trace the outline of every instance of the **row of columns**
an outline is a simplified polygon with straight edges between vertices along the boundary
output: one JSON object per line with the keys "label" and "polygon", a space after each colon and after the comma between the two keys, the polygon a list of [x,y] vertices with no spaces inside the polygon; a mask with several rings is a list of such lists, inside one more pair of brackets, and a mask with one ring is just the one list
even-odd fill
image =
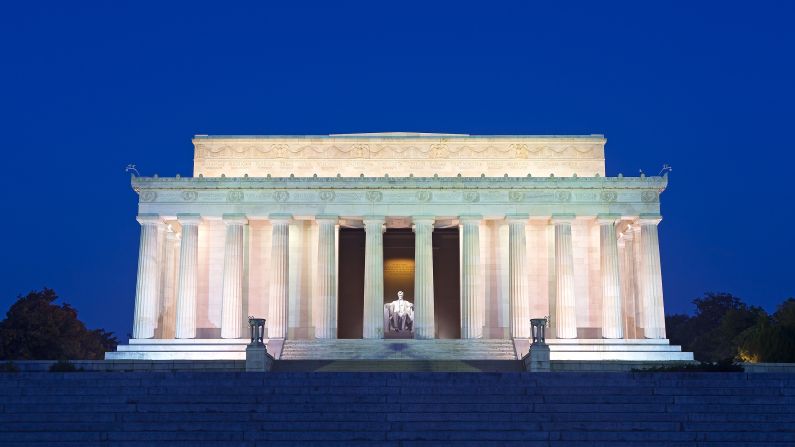
{"label": "row of columns", "polygon": [[[133,338],[152,338],[157,327],[160,268],[162,252],[159,248],[166,228],[159,216],[143,214],[138,217],[141,227]],[[634,266],[638,293],[642,298],[644,334],[646,338],[665,338],[662,310],[662,289],[657,228],[659,217],[638,219],[636,227],[642,233],[636,249]],[[240,338],[243,331],[244,227],[248,222],[244,215],[229,214],[222,216],[226,229],[222,294],[221,338]],[[479,232],[482,215],[459,216],[462,230],[461,277],[461,338],[479,338],[483,336],[484,314]],[[198,227],[202,219],[196,214],[181,214],[176,217],[183,229],[180,243],[174,337],[179,338],[195,338],[198,279]],[[556,283],[555,312],[552,318],[557,338],[577,338],[575,299],[573,247],[571,225],[574,215],[553,215]],[[599,215],[597,221],[600,227],[600,259],[603,302],[602,309],[602,334],[604,338],[623,338],[623,310],[618,241],[616,226],[620,215]],[[337,329],[336,216],[316,216],[318,224],[317,290],[319,311],[315,331],[315,338],[336,338]],[[527,273],[526,227],[529,215],[506,215],[509,231],[509,292],[510,334],[513,339],[530,337]],[[384,216],[365,216],[363,222],[366,233],[363,338],[383,338],[383,248]],[[287,309],[289,285],[289,226],[292,216],[287,214],[271,214],[272,242],[268,323],[268,338],[285,338],[287,331]],[[430,216],[414,216],[415,237],[415,337],[425,339],[435,338],[432,237],[434,218]]]}

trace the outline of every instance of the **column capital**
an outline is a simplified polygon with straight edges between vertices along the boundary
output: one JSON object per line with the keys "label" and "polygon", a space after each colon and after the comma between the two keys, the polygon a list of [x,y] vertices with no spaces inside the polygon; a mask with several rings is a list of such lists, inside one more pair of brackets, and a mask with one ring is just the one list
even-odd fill
{"label": "column capital", "polygon": [[576,215],[572,213],[564,213],[566,214],[560,213],[562,214],[552,214],[551,220],[553,224],[568,224],[572,223],[575,219]]}
{"label": "column capital", "polygon": [[136,219],[141,225],[151,225],[164,224],[164,222],[160,215],[156,213],[142,213],[137,216]]}
{"label": "column capital", "polygon": [[384,224],[385,222],[385,216],[381,215],[367,215],[369,216],[364,216],[363,215],[362,220],[365,225],[371,225]]}
{"label": "column capital", "polygon": [[202,219],[200,214],[192,213],[185,213],[183,214],[177,214],[177,219],[181,226],[189,225],[198,225],[201,223]]}
{"label": "column capital", "polygon": [[656,225],[660,223],[662,219],[662,216],[658,214],[641,214],[636,222],[640,225]]}
{"label": "column capital", "polygon": [[223,220],[226,225],[244,225],[248,223],[248,221],[245,214],[231,213],[229,214],[223,214],[222,217]]}
{"label": "column capital", "polygon": [[601,225],[613,225],[622,217],[618,214],[614,214],[606,213],[604,214],[597,214],[596,221]]}
{"label": "column capital", "polygon": [[514,214],[506,214],[505,219],[509,224],[519,224],[517,223],[525,224],[529,222],[529,214],[516,213]]}
{"label": "column capital", "polygon": [[339,216],[334,214],[319,214],[315,216],[315,220],[319,223],[321,222],[326,223],[330,223],[337,224],[339,221]]}
{"label": "column capital", "polygon": [[413,224],[420,224],[433,225],[435,222],[435,216],[421,215],[417,215],[419,216],[412,216],[412,220]]}
{"label": "column capital", "polygon": [[474,224],[479,224],[481,220],[482,222],[483,217],[482,215],[470,214],[466,215],[460,215],[459,218],[459,222],[463,224],[465,223]]}
{"label": "column capital", "polygon": [[268,217],[271,223],[278,224],[289,224],[293,218],[292,214],[286,213],[271,213]]}

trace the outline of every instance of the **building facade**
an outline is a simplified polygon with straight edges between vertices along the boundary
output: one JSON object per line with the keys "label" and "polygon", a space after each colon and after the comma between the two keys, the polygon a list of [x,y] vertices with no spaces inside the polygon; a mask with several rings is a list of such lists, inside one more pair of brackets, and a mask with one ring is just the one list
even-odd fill
{"label": "building facade", "polygon": [[[132,177],[132,188],[138,193],[141,233],[132,340],[106,356],[111,359],[240,359],[247,341],[247,316],[266,318],[269,350],[278,358],[291,340],[310,343],[314,340],[408,338],[429,343],[446,338],[477,344],[477,340],[505,340],[520,358],[530,335],[530,318],[549,317],[548,337],[554,359],[633,360],[672,360],[693,359],[666,341],[659,247],[660,195],[667,185],[667,177],[605,177],[604,136],[475,136],[455,134],[388,133],[318,136],[194,137],[194,177]],[[410,329],[397,333],[388,310],[397,290],[405,291],[411,306]]]}

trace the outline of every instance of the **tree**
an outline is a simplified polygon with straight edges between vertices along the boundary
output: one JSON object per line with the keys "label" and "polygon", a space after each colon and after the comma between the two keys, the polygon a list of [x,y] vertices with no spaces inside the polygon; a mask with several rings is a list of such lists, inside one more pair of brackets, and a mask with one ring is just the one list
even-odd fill
{"label": "tree", "polygon": [[0,359],[14,360],[19,359],[102,359],[105,352],[114,350],[119,342],[113,334],[102,329],[90,330],[77,317],[77,311],[68,304],[56,304],[57,294],[51,289],[45,288],[40,291],[33,291],[24,296],[19,297],[7,313],[6,319],[0,322]]}
{"label": "tree", "polygon": [[697,298],[692,301],[696,307],[695,316],[679,315],[666,316],[667,331],[671,336],[671,341],[682,346],[684,350],[693,352],[696,359],[703,361],[718,361],[732,359],[737,355],[738,343],[738,336],[746,330],[756,324],[759,314],[764,312],[761,308],[749,306],[740,299],[728,293],[707,293],[701,298]]}
{"label": "tree", "polygon": [[790,298],[779,305],[777,310],[772,316],[760,315],[755,325],[745,331],[739,336],[738,351],[738,358],[743,361],[752,362],[795,362],[795,299]]}

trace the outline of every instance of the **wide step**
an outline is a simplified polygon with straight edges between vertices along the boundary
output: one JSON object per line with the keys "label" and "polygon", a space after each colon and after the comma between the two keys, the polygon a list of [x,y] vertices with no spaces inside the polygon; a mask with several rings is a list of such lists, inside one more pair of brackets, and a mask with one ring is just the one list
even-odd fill
{"label": "wide step", "polygon": [[513,343],[509,340],[339,340],[286,340],[281,355],[281,360],[513,360],[517,359]]}

